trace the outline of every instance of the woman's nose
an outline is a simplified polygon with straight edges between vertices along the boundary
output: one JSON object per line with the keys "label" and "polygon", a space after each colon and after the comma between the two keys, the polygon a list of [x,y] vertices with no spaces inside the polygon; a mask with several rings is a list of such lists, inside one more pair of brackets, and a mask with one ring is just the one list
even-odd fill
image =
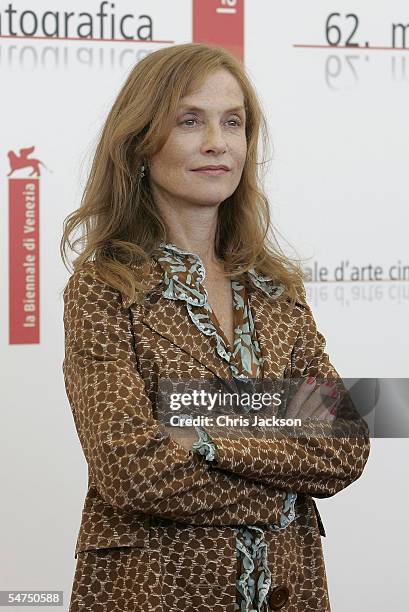
{"label": "woman's nose", "polygon": [[223,132],[222,128],[219,126],[208,126],[204,132],[203,136],[203,140],[202,144],[203,148],[208,149],[222,150],[226,149],[226,141]]}

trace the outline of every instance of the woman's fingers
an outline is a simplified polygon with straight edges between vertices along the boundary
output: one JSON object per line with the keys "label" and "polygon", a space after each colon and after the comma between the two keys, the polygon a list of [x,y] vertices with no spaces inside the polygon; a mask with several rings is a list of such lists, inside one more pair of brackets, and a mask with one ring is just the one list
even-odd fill
{"label": "woman's fingers", "polygon": [[296,417],[299,413],[302,406],[309,397],[314,390],[316,384],[316,380],[313,376],[309,376],[306,380],[304,380],[295,394],[287,406],[286,411],[286,417],[291,418],[289,419]]}
{"label": "woman's fingers", "polygon": [[316,379],[313,377],[308,377],[301,385],[287,406],[286,413],[287,418],[293,418],[299,414],[301,409],[303,405],[313,392],[316,385]]}
{"label": "woman's fingers", "polygon": [[339,399],[339,393],[334,389],[335,381],[329,381],[321,385],[317,385],[315,377],[309,377],[303,382],[287,407],[286,416],[290,418],[298,417],[299,418],[306,418],[311,417],[319,419],[324,419],[333,420],[336,414],[330,412]]}
{"label": "woman's fingers", "polygon": [[323,396],[321,405],[311,414],[312,417],[318,419],[326,419],[331,421],[335,419],[337,407],[339,403],[340,397],[340,392],[333,388],[329,392],[324,394]]}
{"label": "woman's fingers", "polygon": [[322,407],[321,409],[314,412],[311,417],[318,420],[324,420],[333,421],[336,417],[337,411],[337,407],[339,403],[339,393],[337,398],[332,400],[332,402],[330,405]]}
{"label": "woman's fingers", "polygon": [[336,411],[327,409],[328,408],[324,408],[320,413],[312,415],[311,419],[312,418],[318,420],[326,420],[332,422],[336,417]]}

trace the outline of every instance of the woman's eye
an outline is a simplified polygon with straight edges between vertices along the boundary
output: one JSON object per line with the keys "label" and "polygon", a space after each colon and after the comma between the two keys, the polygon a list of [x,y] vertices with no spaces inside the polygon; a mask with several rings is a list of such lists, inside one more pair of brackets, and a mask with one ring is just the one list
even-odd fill
{"label": "woman's eye", "polygon": [[[240,124],[242,123],[238,120],[234,119],[232,120],[228,120],[229,123],[233,122],[234,123],[238,126],[242,125]],[[182,121],[182,124],[186,124],[191,121],[194,122],[198,120],[196,119],[189,119]]]}

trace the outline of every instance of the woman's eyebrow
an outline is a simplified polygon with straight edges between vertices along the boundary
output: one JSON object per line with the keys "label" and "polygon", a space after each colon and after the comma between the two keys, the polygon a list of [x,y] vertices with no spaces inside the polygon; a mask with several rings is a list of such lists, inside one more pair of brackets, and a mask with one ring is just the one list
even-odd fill
{"label": "woman's eyebrow", "polygon": [[[199,112],[207,110],[193,105],[186,105],[186,104],[180,106],[180,111],[188,112],[189,111],[197,111]],[[227,108],[225,112],[234,112],[243,111],[245,110],[244,106],[236,106],[236,107],[228,109]]]}

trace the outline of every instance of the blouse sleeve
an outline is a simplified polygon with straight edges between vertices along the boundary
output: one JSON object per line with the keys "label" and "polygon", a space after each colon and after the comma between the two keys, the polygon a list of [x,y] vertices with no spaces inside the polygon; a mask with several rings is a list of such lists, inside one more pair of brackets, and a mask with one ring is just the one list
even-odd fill
{"label": "blouse sleeve", "polygon": [[[295,505],[297,498],[297,493],[290,491],[284,491],[281,493],[282,497],[282,509],[279,521],[279,523],[273,523],[269,525],[269,529],[272,531],[284,529],[296,518]],[[192,450],[205,458],[206,460],[211,462],[217,459],[217,448],[212,438],[202,426],[194,426],[198,435],[198,439],[192,444]]]}
{"label": "blouse sleeve", "polygon": [[275,437],[213,437],[213,442],[217,448],[217,457],[214,463],[215,467],[286,490],[291,490],[317,497],[330,497],[354,482],[362,473],[370,452],[369,430],[367,424],[359,415],[336,370],[331,363],[325,349],[326,344],[324,336],[318,331],[312,312],[305,299],[305,291],[303,286],[301,290],[302,308],[302,320],[301,331],[293,349],[292,359],[293,367],[291,376],[297,379],[302,377],[313,376],[321,379],[335,379],[341,392],[341,398],[335,421],[313,420],[307,425],[308,419],[304,420],[302,426],[302,435],[288,427],[279,427]]}
{"label": "blouse sleeve", "polygon": [[98,280],[93,267],[87,264],[72,274],[64,290],[65,357],[63,363],[64,381],[77,432],[88,466],[89,477],[105,502],[126,512],[140,512],[191,524],[233,524],[258,521],[267,524],[278,519],[281,511],[281,492],[262,483],[250,482],[244,478],[212,470],[202,457],[188,451],[175,441],[170,436],[153,416],[153,407],[145,389],[145,382],[138,370],[134,344],[135,340],[130,309],[124,307],[119,292]]}

